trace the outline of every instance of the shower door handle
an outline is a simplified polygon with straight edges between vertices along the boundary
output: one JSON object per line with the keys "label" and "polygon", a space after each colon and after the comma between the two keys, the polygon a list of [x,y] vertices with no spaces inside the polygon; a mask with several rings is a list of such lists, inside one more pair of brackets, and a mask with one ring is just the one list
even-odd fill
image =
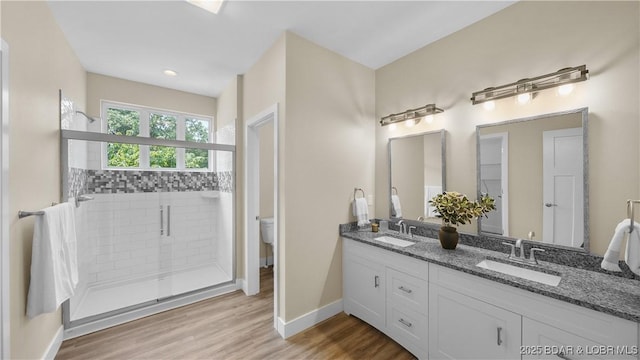
{"label": "shower door handle", "polygon": [[164,219],[163,212],[164,214],[163,206],[160,206],[160,235],[164,235]]}
{"label": "shower door handle", "polygon": [[169,204],[167,207],[167,236],[171,236],[171,207]]}

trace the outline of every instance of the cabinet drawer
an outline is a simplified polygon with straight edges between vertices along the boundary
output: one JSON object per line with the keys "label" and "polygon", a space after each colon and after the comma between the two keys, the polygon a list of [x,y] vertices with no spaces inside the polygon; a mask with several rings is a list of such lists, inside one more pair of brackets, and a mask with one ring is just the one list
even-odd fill
{"label": "cabinet drawer", "polygon": [[404,347],[406,348],[419,358],[427,358],[428,330],[428,320],[427,316],[412,310],[402,305],[397,305],[390,302],[387,309],[387,334]]}
{"label": "cabinet drawer", "polygon": [[401,304],[414,311],[421,314],[426,315],[428,311],[428,294],[427,296],[428,283],[425,279],[421,279],[416,277],[396,270],[391,268],[387,268],[387,300],[399,305]]}

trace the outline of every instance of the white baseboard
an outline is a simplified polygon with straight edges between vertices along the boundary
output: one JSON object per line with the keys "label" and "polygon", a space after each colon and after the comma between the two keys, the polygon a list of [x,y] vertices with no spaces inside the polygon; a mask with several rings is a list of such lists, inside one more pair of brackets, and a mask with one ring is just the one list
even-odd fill
{"label": "white baseboard", "polygon": [[236,280],[236,284],[237,288],[242,290],[246,296],[248,293],[248,289],[246,281],[243,279],[239,278],[237,279]]}
{"label": "white baseboard", "polygon": [[44,360],[53,360],[56,356],[61,346],[63,339],[63,335],[64,331],[63,326],[60,326],[57,331],[54,337],[47,348],[43,357]]}
{"label": "white baseboard", "polygon": [[278,318],[278,326],[277,330],[281,337],[285,339],[301,332],[329,318],[338,314],[343,311],[343,300],[340,299],[308,313],[286,323],[280,318]]}

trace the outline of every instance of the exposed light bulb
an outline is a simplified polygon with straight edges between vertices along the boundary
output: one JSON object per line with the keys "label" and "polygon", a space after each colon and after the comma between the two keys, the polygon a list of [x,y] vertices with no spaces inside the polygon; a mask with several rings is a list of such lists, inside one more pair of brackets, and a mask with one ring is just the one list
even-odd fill
{"label": "exposed light bulb", "polygon": [[574,85],[572,84],[565,84],[558,87],[557,93],[562,96],[566,96],[568,95],[573,91],[574,87]]}
{"label": "exposed light bulb", "polygon": [[428,123],[432,123],[434,118],[433,115],[428,115],[424,117],[425,121]]}
{"label": "exposed light bulb", "polygon": [[491,101],[484,102],[483,105],[484,109],[490,111],[495,109],[495,103],[492,99]]}
{"label": "exposed light bulb", "polygon": [[397,124],[393,123],[389,125],[389,130],[391,131],[395,131],[396,129],[396,125]]}
{"label": "exposed light bulb", "polygon": [[524,104],[528,103],[531,99],[531,93],[522,93],[517,96],[517,99],[518,103],[523,104]]}
{"label": "exposed light bulb", "polygon": [[415,119],[412,119],[405,121],[405,126],[408,127],[412,127],[416,125],[416,123]]}

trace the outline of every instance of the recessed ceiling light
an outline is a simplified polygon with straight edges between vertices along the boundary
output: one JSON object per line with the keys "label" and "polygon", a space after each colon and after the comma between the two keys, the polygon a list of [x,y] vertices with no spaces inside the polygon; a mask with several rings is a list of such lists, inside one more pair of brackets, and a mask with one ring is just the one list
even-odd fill
{"label": "recessed ceiling light", "polygon": [[210,12],[214,14],[218,14],[222,5],[224,1],[225,0],[185,0],[189,3],[193,5],[197,6]]}
{"label": "recessed ceiling light", "polygon": [[164,74],[168,76],[177,76],[177,72],[174,71],[169,69],[167,69],[163,71]]}

